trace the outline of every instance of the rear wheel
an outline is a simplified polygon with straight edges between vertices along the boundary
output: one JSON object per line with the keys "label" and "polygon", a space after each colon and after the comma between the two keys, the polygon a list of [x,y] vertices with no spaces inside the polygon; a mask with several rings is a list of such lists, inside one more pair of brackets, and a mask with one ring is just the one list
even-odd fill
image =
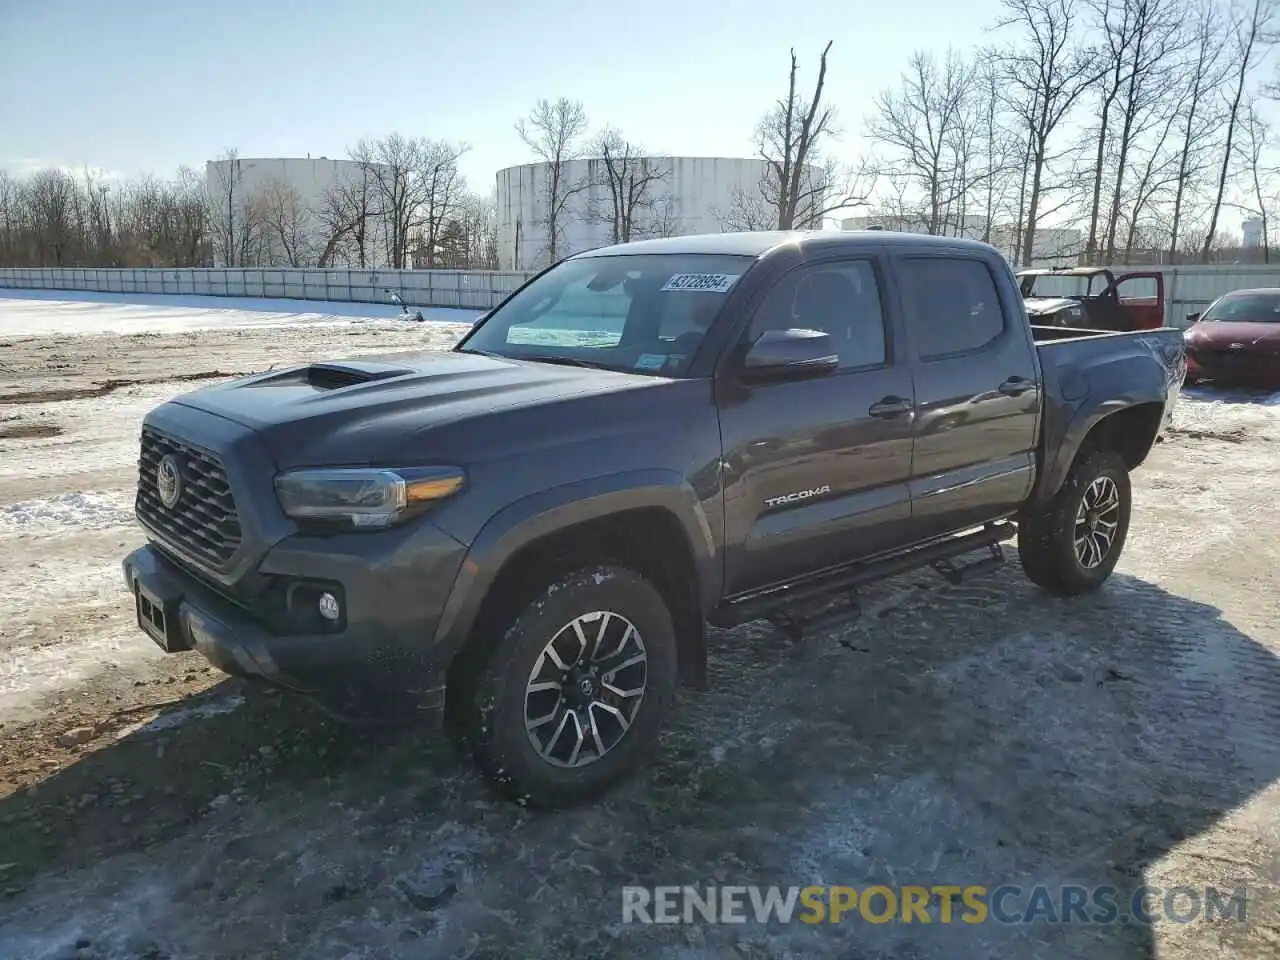
{"label": "rear wheel", "polygon": [[1093,450],[1078,457],[1057,495],[1044,508],[1019,520],[1018,546],[1024,571],[1035,584],[1060,595],[1075,595],[1096,589],[1111,575],[1121,555],[1130,522],[1132,495],[1127,465],[1117,453],[1107,450]]}
{"label": "rear wheel", "polygon": [[651,750],[674,695],[677,671],[677,642],[672,618],[658,589],[633,571],[609,565],[575,571],[544,588],[515,618],[480,671],[468,709],[467,738],[477,765],[500,793],[521,803],[547,808],[571,806],[593,798],[629,774]]}

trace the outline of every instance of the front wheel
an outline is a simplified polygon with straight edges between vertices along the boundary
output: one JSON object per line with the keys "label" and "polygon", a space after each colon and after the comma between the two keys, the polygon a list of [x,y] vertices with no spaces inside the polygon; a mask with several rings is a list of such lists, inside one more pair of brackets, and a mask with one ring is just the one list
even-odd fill
{"label": "front wheel", "polygon": [[1056,496],[1043,508],[1019,520],[1018,546],[1024,571],[1032,582],[1056,594],[1070,596],[1096,589],[1110,576],[1119,560],[1129,527],[1132,502],[1131,485],[1127,466],[1117,453],[1107,450],[1093,450],[1078,458]]}
{"label": "front wheel", "polygon": [[476,764],[500,793],[523,804],[545,808],[568,807],[595,797],[631,772],[651,750],[674,696],[677,673],[677,644],[674,623],[661,594],[646,580],[632,571],[609,565],[579,570],[550,584],[518,614],[482,668],[468,712],[467,732]]}

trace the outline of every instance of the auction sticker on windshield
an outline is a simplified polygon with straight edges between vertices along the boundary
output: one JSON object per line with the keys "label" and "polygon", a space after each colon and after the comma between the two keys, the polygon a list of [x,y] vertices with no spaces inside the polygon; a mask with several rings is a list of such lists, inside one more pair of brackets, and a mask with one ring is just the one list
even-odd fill
{"label": "auction sticker on windshield", "polygon": [[677,274],[671,277],[661,289],[662,292],[671,291],[690,291],[724,293],[728,291],[740,275],[734,275],[699,273]]}

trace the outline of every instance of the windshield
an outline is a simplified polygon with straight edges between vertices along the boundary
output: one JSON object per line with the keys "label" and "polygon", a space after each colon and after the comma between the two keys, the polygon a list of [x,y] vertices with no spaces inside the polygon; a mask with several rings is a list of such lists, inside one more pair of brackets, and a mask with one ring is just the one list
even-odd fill
{"label": "windshield", "polygon": [[1227,295],[1212,305],[1199,319],[1203,322],[1225,321],[1236,322],[1280,323],[1280,292],[1266,294]]}
{"label": "windshield", "polygon": [[1079,299],[1100,295],[1107,287],[1107,276],[1102,273],[1088,275],[1048,274],[1021,277],[1021,288],[1024,298],[1056,298]]}
{"label": "windshield", "polygon": [[506,357],[573,363],[651,375],[682,376],[733,286],[754,262],[754,258],[728,255],[650,254],[590,257],[565,261],[535,280],[497,309],[460,344],[459,351],[495,354]]}

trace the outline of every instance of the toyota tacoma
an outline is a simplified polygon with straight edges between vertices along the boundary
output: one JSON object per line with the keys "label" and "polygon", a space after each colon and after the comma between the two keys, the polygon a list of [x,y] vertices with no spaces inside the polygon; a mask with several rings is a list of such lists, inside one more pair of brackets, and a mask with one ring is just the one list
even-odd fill
{"label": "toyota tacoma", "polygon": [[705,686],[706,628],[765,619],[791,637],[856,615],[858,586],[922,566],[957,580],[1002,562],[1002,543],[1015,537],[1024,573],[1043,589],[1068,596],[1096,589],[1116,567],[1130,525],[1130,472],[1144,461],[1167,421],[1186,371],[1181,332],[1170,328],[1113,333],[1029,324],[1015,275],[994,247],[966,240],[878,232],[746,233],[645,240],[577,254],[537,274],[477,323],[452,350],[293,366],[207,387],[159,405],[142,422],[136,513],[148,540],[122,562],[140,628],[167,652],[194,650],[223,671],[303,692],[344,718],[430,718],[451,734],[502,795],[548,808],[579,803],[621,780],[653,747],[680,683]]}

